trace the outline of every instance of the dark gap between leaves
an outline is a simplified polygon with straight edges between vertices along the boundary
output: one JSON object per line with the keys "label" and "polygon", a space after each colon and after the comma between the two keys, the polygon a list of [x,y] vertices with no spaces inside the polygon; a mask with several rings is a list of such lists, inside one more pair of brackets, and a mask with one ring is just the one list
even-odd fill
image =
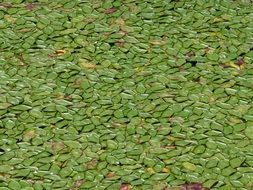
{"label": "dark gap between leaves", "polygon": [[49,153],[47,150],[48,156],[54,156],[54,154],[50,152]]}
{"label": "dark gap between leaves", "polygon": [[225,26],[225,29],[230,30],[230,26]]}
{"label": "dark gap between leaves", "polygon": [[[234,174],[238,172],[236,171],[233,172],[229,175],[232,176]],[[213,187],[213,186],[212,185],[212,187]]]}
{"label": "dark gap between leaves", "polygon": [[67,20],[71,22],[72,18],[69,16],[71,15],[67,15]]}
{"label": "dark gap between leaves", "polygon": [[44,129],[48,126],[43,125],[41,126],[40,126],[37,128]]}
{"label": "dark gap between leaves", "polygon": [[190,63],[192,67],[195,67],[198,62],[196,61],[194,61],[186,60],[186,63]]}
{"label": "dark gap between leaves", "polygon": [[24,141],[21,139],[22,140],[18,139],[17,139],[16,143],[20,143]]}
{"label": "dark gap between leaves", "polygon": [[246,159],[241,163],[240,167],[251,167],[246,161]]}
{"label": "dark gap between leaves", "polygon": [[212,81],[216,81],[220,80],[220,78],[216,78]]}
{"label": "dark gap between leaves", "polygon": [[[158,18],[160,19],[169,17],[168,16],[168,14],[164,14],[162,16],[161,14]],[[163,37],[163,36],[162,35],[162,37]]]}
{"label": "dark gap between leaves", "polygon": [[45,48],[41,47],[40,47],[36,44],[35,44],[31,46],[31,49],[36,50],[40,50]]}
{"label": "dark gap between leaves", "polygon": [[193,81],[199,83],[200,81],[200,77],[193,79]]}
{"label": "dark gap between leaves", "polygon": [[240,56],[238,57],[243,56],[247,53],[244,52],[238,55]]}
{"label": "dark gap between leaves", "polygon": [[116,43],[112,42],[107,43],[111,46],[115,46],[115,44]]}
{"label": "dark gap between leaves", "polygon": [[0,153],[4,153],[6,151],[4,149],[0,148]]}
{"label": "dark gap between leaves", "polygon": [[18,176],[16,175],[18,174],[14,175],[16,179],[23,180],[28,180],[29,179],[28,176]]}
{"label": "dark gap between leaves", "polygon": [[214,188],[219,182],[220,181],[216,181],[210,188]]}
{"label": "dark gap between leaves", "polygon": [[247,119],[242,118],[240,118],[243,122],[244,123],[248,122],[245,120]]}
{"label": "dark gap between leaves", "polygon": [[176,9],[173,7],[166,10],[170,10],[174,11]]}

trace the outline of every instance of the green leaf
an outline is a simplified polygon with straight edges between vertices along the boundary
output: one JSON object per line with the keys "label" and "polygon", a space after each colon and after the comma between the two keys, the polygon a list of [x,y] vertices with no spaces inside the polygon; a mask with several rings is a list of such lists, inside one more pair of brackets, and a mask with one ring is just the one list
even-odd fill
{"label": "green leaf", "polygon": [[81,83],[81,87],[84,91],[85,90],[91,87],[90,82],[86,79],[82,81]]}
{"label": "green leaf", "polygon": [[59,175],[63,178],[70,176],[70,175],[72,172],[73,171],[71,167],[65,167],[61,169],[59,173]]}
{"label": "green leaf", "polygon": [[196,170],[196,166],[193,164],[189,162],[183,162],[182,164],[184,168],[191,171],[195,171]]}
{"label": "green leaf", "polygon": [[6,109],[12,105],[9,103],[0,103],[0,110],[5,109]]}
{"label": "green leaf", "polygon": [[30,115],[36,118],[40,118],[40,119],[44,117],[43,113],[39,110],[39,109],[35,108],[29,111]]}
{"label": "green leaf", "polygon": [[234,158],[230,160],[230,165],[233,167],[231,168],[236,168],[240,166],[244,161],[244,159],[240,158]]}
{"label": "green leaf", "polygon": [[207,58],[212,61],[218,61],[219,59],[219,55],[216,53],[209,53],[211,54],[207,54]]}
{"label": "green leaf", "polygon": [[[8,165],[0,165],[0,172],[2,173],[6,173],[12,170],[12,167]],[[4,155],[1,155],[1,157],[4,157]]]}
{"label": "green leaf", "polygon": [[15,180],[11,180],[9,183],[8,187],[14,190],[19,189],[21,189],[21,187],[19,183],[17,183],[19,182]]}

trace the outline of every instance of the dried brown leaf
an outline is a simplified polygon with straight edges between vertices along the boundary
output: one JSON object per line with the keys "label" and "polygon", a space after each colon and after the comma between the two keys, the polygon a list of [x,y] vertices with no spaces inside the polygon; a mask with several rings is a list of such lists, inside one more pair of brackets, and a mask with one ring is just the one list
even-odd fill
{"label": "dried brown leaf", "polygon": [[91,161],[86,164],[86,168],[88,169],[92,169],[95,168],[98,162],[97,159],[93,158],[95,159],[92,159]]}
{"label": "dried brown leaf", "polygon": [[153,40],[149,42],[153,45],[164,45],[165,43],[165,41],[159,40]]}
{"label": "dried brown leaf", "polygon": [[89,61],[85,59],[81,59],[81,62],[80,60],[79,65],[83,68],[88,69],[92,69],[96,68],[96,64],[93,64],[89,62]]}
{"label": "dried brown leaf", "polygon": [[65,148],[65,147],[64,143],[60,142],[53,142],[52,141],[51,146],[52,151],[56,153]]}
{"label": "dried brown leaf", "polygon": [[35,137],[36,135],[36,134],[34,130],[32,130],[24,132],[23,138],[26,140],[29,140]]}
{"label": "dried brown leaf", "polygon": [[56,55],[61,56],[59,55],[63,55],[67,52],[64,50],[56,50],[55,53]]}
{"label": "dried brown leaf", "polygon": [[0,7],[9,8],[13,7],[12,6],[12,4],[10,3],[0,3]]}
{"label": "dried brown leaf", "polygon": [[110,172],[106,174],[106,178],[111,178],[115,176],[115,173],[114,172]]}
{"label": "dried brown leaf", "polygon": [[5,15],[4,18],[9,22],[13,24],[16,22],[16,18],[13,17],[9,15]]}

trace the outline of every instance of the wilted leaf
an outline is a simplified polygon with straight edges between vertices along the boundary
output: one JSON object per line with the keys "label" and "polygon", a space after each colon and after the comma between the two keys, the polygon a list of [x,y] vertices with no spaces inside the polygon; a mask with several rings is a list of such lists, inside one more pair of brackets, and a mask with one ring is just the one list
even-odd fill
{"label": "wilted leaf", "polygon": [[184,118],[180,117],[173,117],[168,120],[172,123],[183,123],[184,122]]}
{"label": "wilted leaf", "polygon": [[9,22],[13,24],[15,23],[17,19],[13,17],[10,15],[5,15],[4,18]]}
{"label": "wilted leaf", "polygon": [[92,159],[91,161],[86,164],[86,168],[88,169],[92,169],[97,166],[98,161],[96,159]]}
{"label": "wilted leaf", "polygon": [[152,174],[156,173],[154,172],[156,171],[152,168],[147,168],[147,171]]}
{"label": "wilted leaf", "polygon": [[75,182],[72,188],[73,190],[80,187],[85,181],[86,180],[81,179],[76,181]]}
{"label": "wilted leaf", "polygon": [[224,19],[220,17],[216,17],[215,19],[214,17],[213,23],[224,22]]}
{"label": "wilted leaf", "polygon": [[163,45],[167,42],[160,40],[154,40],[149,42],[153,45]]}
{"label": "wilted leaf", "polygon": [[28,140],[34,137],[35,137],[36,134],[34,130],[31,130],[24,133],[24,139],[27,139]]}
{"label": "wilted leaf", "polygon": [[96,64],[93,64],[89,62],[89,61],[85,59],[81,59],[79,63],[79,65],[83,68],[90,68],[91,69],[96,68]]}
{"label": "wilted leaf", "polygon": [[240,70],[244,67],[241,67],[244,65],[238,65],[231,61],[223,64],[220,65],[224,68],[234,68],[238,70]]}
{"label": "wilted leaf", "polygon": [[61,56],[59,55],[63,55],[67,52],[64,50],[56,50],[55,53],[56,55]]}
{"label": "wilted leaf", "polygon": [[12,105],[9,103],[0,103],[0,111],[2,109],[6,109]]}
{"label": "wilted leaf", "polygon": [[163,168],[162,171],[162,172],[167,173],[171,172],[170,171],[170,169],[166,167],[167,168]]}
{"label": "wilted leaf", "polygon": [[52,151],[56,153],[65,148],[65,147],[64,143],[60,142],[52,142],[51,145]]}
{"label": "wilted leaf", "polygon": [[125,20],[121,18],[119,18],[115,20],[114,19],[113,24],[120,26],[120,27],[125,26]]}
{"label": "wilted leaf", "polygon": [[183,164],[182,164],[184,168],[188,169],[186,170],[195,171],[196,170],[196,166],[193,164],[189,162],[183,162]]}

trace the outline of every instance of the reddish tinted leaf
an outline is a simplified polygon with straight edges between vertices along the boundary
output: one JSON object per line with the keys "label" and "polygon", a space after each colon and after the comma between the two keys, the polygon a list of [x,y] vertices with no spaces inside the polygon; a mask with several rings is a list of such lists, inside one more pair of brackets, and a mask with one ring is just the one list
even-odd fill
{"label": "reddish tinted leaf", "polygon": [[48,58],[53,58],[58,56],[54,54],[48,54]]}
{"label": "reddish tinted leaf", "polygon": [[238,60],[237,58],[236,64],[239,65],[243,65],[245,62],[243,58],[239,58]]}
{"label": "reddish tinted leaf", "polygon": [[106,15],[107,14],[111,14],[117,11],[117,9],[112,7],[113,8],[109,8],[105,10]]}
{"label": "reddish tinted leaf", "polygon": [[130,190],[131,186],[128,184],[123,183],[122,185],[121,183],[120,190]]}
{"label": "reddish tinted leaf", "polygon": [[28,3],[25,7],[26,9],[31,11],[35,9],[36,7],[36,5],[31,3],[29,5]]}
{"label": "reddish tinted leaf", "polygon": [[203,187],[201,183],[188,183],[190,184],[186,184],[182,185],[182,186],[184,190],[203,190]]}

